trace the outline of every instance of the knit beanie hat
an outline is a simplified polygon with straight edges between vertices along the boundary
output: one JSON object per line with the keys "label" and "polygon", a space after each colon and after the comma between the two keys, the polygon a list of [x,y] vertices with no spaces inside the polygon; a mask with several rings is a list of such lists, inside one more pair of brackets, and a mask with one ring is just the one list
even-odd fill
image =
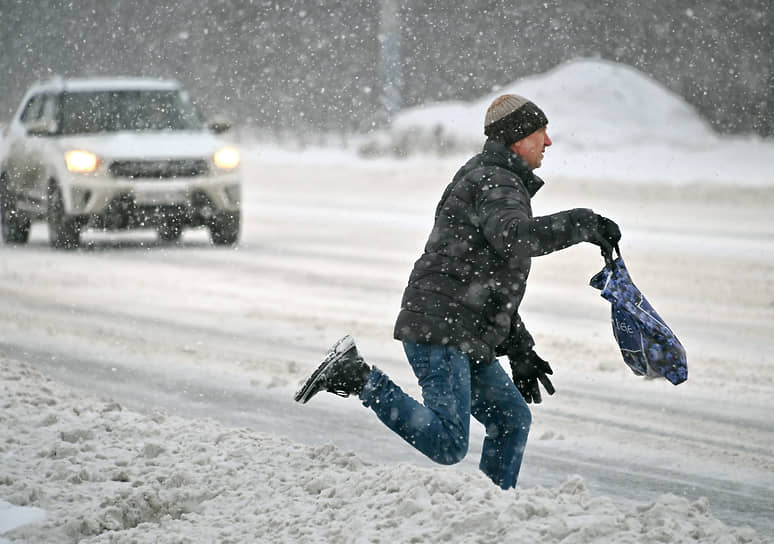
{"label": "knit beanie hat", "polygon": [[500,95],[493,101],[486,113],[484,133],[490,138],[499,141],[505,145],[509,146],[548,124],[547,118],[542,110],[531,101],[521,96],[513,94]]}

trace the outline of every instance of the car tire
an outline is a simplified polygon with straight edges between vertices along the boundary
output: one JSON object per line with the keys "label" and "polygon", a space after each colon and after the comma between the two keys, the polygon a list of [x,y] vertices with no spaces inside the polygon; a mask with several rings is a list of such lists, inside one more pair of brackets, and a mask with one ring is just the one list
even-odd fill
{"label": "car tire", "polygon": [[49,184],[48,197],[47,220],[48,225],[50,245],[54,248],[59,249],[74,249],[78,247],[80,243],[80,226],[76,217],[68,217],[65,212],[63,199],[61,191],[55,183]]}
{"label": "car tire", "polygon": [[29,241],[29,236],[31,221],[27,215],[16,208],[15,196],[11,194],[7,186],[6,176],[4,172],[0,172],[0,219],[3,242],[9,244],[25,244]]}
{"label": "car tire", "polygon": [[210,231],[212,243],[219,246],[227,246],[236,244],[239,236],[240,226],[240,213],[238,210],[231,212],[220,212],[213,217],[210,223]]}

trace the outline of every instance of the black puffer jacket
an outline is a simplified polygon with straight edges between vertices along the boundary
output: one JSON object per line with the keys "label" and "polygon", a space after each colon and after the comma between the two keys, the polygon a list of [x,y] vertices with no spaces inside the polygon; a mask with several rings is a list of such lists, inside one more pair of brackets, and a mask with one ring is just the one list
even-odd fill
{"label": "black puffer jacket", "polygon": [[434,226],[422,256],[416,261],[404,294],[394,333],[396,339],[422,343],[453,345],[468,355],[473,362],[491,362],[495,357],[508,354],[516,358],[533,347],[532,337],[524,327],[518,314],[533,256],[543,255],[593,238],[597,217],[590,209],[575,209],[533,219],[530,199],[543,184],[542,180],[533,174],[524,161],[503,144],[488,139],[483,150],[460,169],[446,189],[436,210]]}

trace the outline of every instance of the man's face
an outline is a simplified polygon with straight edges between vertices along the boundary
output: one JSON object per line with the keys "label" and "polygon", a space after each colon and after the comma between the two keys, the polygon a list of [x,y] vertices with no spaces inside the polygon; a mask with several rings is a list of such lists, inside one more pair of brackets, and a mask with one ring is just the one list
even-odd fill
{"label": "man's face", "polygon": [[543,127],[511,145],[510,149],[523,158],[529,167],[534,170],[541,165],[545,148],[550,146],[553,143],[547,133],[547,127]]}

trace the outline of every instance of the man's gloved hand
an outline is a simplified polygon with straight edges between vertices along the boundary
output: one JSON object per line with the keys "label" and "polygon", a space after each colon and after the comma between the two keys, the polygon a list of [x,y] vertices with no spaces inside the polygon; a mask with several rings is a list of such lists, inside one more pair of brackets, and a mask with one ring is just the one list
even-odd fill
{"label": "man's gloved hand", "polygon": [[593,239],[588,241],[600,247],[603,255],[612,255],[614,249],[618,244],[621,238],[621,232],[617,224],[613,221],[601,215],[596,215],[595,235]]}
{"label": "man's gloved hand", "polygon": [[510,364],[514,383],[526,402],[541,403],[542,399],[538,383],[538,379],[549,395],[553,395],[555,390],[547,375],[553,373],[549,364],[538,356],[532,349],[517,360],[510,359]]}

